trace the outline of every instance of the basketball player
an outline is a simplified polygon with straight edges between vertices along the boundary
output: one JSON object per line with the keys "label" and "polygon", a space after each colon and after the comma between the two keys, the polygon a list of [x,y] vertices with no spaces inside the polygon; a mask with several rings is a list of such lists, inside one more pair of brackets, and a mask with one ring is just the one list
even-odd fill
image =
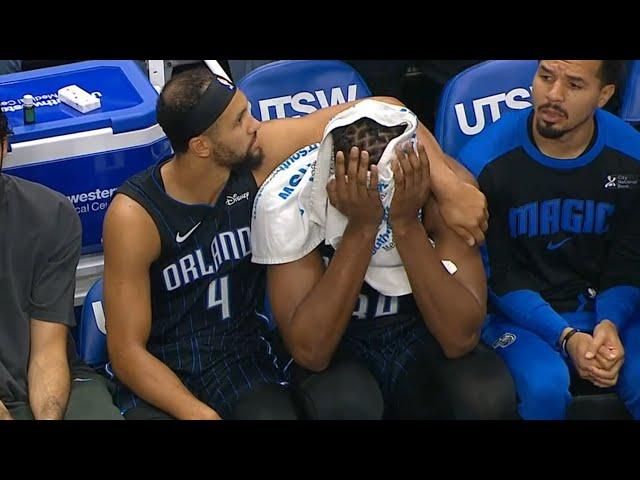
{"label": "basketball player", "polygon": [[[266,336],[269,327],[261,312],[264,296],[264,268],[251,263],[250,227],[252,206],[257,190],[272,169],[300,147],[319,141],[329,119],[354,103],[335,105],[302,118],[275,120],[262,124],[252,117],[245,95],[225,80],[202,68],[178,74],[162,90],[157,106],[158,121],[171,142],[175,156],[129,179],[119,190],[106,215],[104,229],[105,270],[104,285],[109,355],[119,382],[117,401],[126,418],[218,419],[223,418],[297,418],[299,414],[290,397],[282,369]],[[474,187],[458,179],[442,155],[435,159],[432,171],[434,189],[447,218],[470,243],[482,240],[486,224],[485,199]],[[435,139],[422,127],[419,136],[434,145]]]}

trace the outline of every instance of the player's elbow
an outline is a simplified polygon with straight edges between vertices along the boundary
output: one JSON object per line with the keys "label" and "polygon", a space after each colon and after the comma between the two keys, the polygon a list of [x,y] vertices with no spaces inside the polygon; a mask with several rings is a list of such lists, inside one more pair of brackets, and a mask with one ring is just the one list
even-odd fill
{"label": "player's elbow", "polygon": [[463,335],[459,335],[442,345],[443,353],[447,359],[455,359],[463,357],[472,351],[477,345],[481,336],[477,330]]}
{"label": "player's elbow", "polygon": [[[314,372],[319,372],[324,370],[328,367],[335,348],[335,340],[331,332],[319,327],[320,323],[311,315],[298,311],[293,319],[287,324],[289,328],[281,329],[285,343],[295,362],[299,365]],[[301,319],[307,320],[302,323]]]}
{"label": "player's elbow", "polygon": [[451,322],[450,325],[456,325],[457,328],[450,330],[449,333],[441,343],[445,356],[450,359],[460,358],[471,352],[477,345],[480,339],[480,330],[486,314],[486,307],[479,302],[468,302],[468,308],[458,312],[457,322]]}
{"label": "player's elbow", "polygon": [[308,370],[315,372],[320,372],[324,370],[329,366],[330,360],[330,354],[328,354],[319,349],[312,347],[299,347],[292,350],[292,357],[297,364]]}
{"label": "player's elbow", "polygon": [[136,368],[141,364],[140,359],[142,352],[139,345],[126,342],[107,336],[107,347],[109,360],[113,368],[114,373],[117,377],[125,382],[134,376]]}

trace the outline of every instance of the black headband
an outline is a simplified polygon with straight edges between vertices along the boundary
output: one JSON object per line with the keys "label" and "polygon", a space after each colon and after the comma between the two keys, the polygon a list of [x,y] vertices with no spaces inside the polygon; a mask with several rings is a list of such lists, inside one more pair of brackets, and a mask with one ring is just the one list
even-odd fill
{"label": "black headband", "polygon": [[212,125],[220,116],[231,101],[236,91],[236,87],[224,78],[215,75],[210,84],[194,107],[187,113],[186,117],[180,126],[184,138],[192,138],[199,135]]}

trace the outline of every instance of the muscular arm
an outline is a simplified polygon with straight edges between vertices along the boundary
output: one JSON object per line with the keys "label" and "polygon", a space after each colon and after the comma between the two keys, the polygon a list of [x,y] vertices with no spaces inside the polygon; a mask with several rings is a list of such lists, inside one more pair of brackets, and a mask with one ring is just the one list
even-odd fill
{"label": "muscular arm", "polygon": [[319,254],[314,251],[296,262],[268,267],[268,284],[272,307],[286,344],[297,362],[309,369],[319,371],[326,368],[350,319],[368,267],[383,208],[377,192],[377,167],[372,167],[370,188],[366,188],[369,159],[367,152],[360,153],[355,147],[350,153],[348,167],[348,182],[345,178],[345,160],[342,151],[336,155],[336,179],[329,182],[327,190],[331,203],[349,219],[341,240],[331,262],[325,271]]}
{"label": "muscular arm", "polygon": [[[480,328],[486,312],[486,282],[479,252],[476,247],[469,247],[453,232],[445,224],[438,210],[437,205],[431,198],[424,210],[424,227],[417,218],[413,223],[399,227],[394,226],[394,238],[412,287],[412,292],[426,325],[441,345],[446,356],[450,358],[460,357],[474,348],[478,341]],[[457,270],[452,276],[444,267],[440,260],[448,260],[456,264]],[[437,246],[433,248],[427,240],[427,230]]]}
{"label": "muscular arm", "polygon": [[67,344],[68,326],[61,324],[31,319],[31,328],[30,353],[28,369],[29,401],[35,420],[59,420],[63,418],[66,410],[70,388],[70,375],[67,356]]}
{"label": "muscular arm", "polygon": [[297,363],[311,370],[320,371],[326,368],[349,322],[369,264],[377,229],[358,229],[349,224],[345,231],[340,244],[326,270],[319,253],[315,250],[300,260],[285,264],[268,266],[268,283],[270,300],[273,311],[286,345]]}
{"label": "muscular arm", "polygon": [[160,252],[160,239],[158,231],[149,215],[137,202],[123,195],[117,195],[110,206],[105,219],[103,237],[105,260],[104,283],[108,352],[116,374],[132,391],[151,404],[178,419],[214,419],[219,417],[213,410],[194,396],[182,383],[169,367],[148,352],[146,347],[151,327],[151,308],[149,268]]}
{"label": "muscular arm", "polygon": [[[282,161],[301,148],[322,141],[325,127],[333,117],[363,100],[356,100],[320,109],[304,117],[277,119],[263,122],[258,132],[258,140],[263,152],[264,157],[262,166],[254,172],[258,185],[262,183],[274,168],[278,166]],[[399,101],[391,97],[370,97],[371,99],[393,104],[402,105]]]}
{"label": "muscular arm", "polygon": [[[484,195],[478,190],[471,174],[453,159],[445,154],[430,131],[420,122],[417,131],[417,139],[425,146],[431,165],[432,189],[441,207],[442,216],[448,225],[470,245],[483,242],[488,219],[487,204]],[[363,100],[358,100],[318,110],[304,117],[280,119],[263,122],[258,132],[259,140],[264,156],[262,167],[254,172],[258,185],[261,185],[273,169],[289,156],[301,148],[321,141],[327,124],[334,116]],[[391,97],[372,97],[370,99],[396,105],[403,106],[403,102]]]}
{"label": "muscular arm", "polygon": [[[454,184],[460,179],[459,176],[462,171],[467,171],[463,168],[457,168],[454,171],[454,166],[457,162],[452,158],[445,154],[430,131],[420,122],[417,131],[417,140],[424,145],[430,161],[431,179],[431,188],[436,197],[445,196],[448,194]],[[463,180],[468,182],[469,178],[465,177]]]}
{"label": "muscular arm", "polygon": [[451,230],[459,236],[470,246],[483,243],[485,239],[484,233],[488,227],[488,219],[489,215],[487,201],[483,193],[479,190],[477,181],[467,169],[457,161],[443,152],[440,146],[432,135],[421,123],[418,129],[418,139],[425,147],[430,162],[431,178],[431,189],[438,201],[440,216]]}

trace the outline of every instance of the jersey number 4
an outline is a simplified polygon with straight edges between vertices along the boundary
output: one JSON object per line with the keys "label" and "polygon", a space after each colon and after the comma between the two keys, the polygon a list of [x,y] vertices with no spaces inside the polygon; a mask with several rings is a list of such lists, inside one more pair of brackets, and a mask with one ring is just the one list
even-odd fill
{"label": "jersey number 4", "polygon": [[212,280],[208,288],[207,299],[207,309],[211,309],[215,307],[220,307],[221,311],[221,318],[226,321],[230,316],[229,288],[228,287],[228,275],[221,278]]}

